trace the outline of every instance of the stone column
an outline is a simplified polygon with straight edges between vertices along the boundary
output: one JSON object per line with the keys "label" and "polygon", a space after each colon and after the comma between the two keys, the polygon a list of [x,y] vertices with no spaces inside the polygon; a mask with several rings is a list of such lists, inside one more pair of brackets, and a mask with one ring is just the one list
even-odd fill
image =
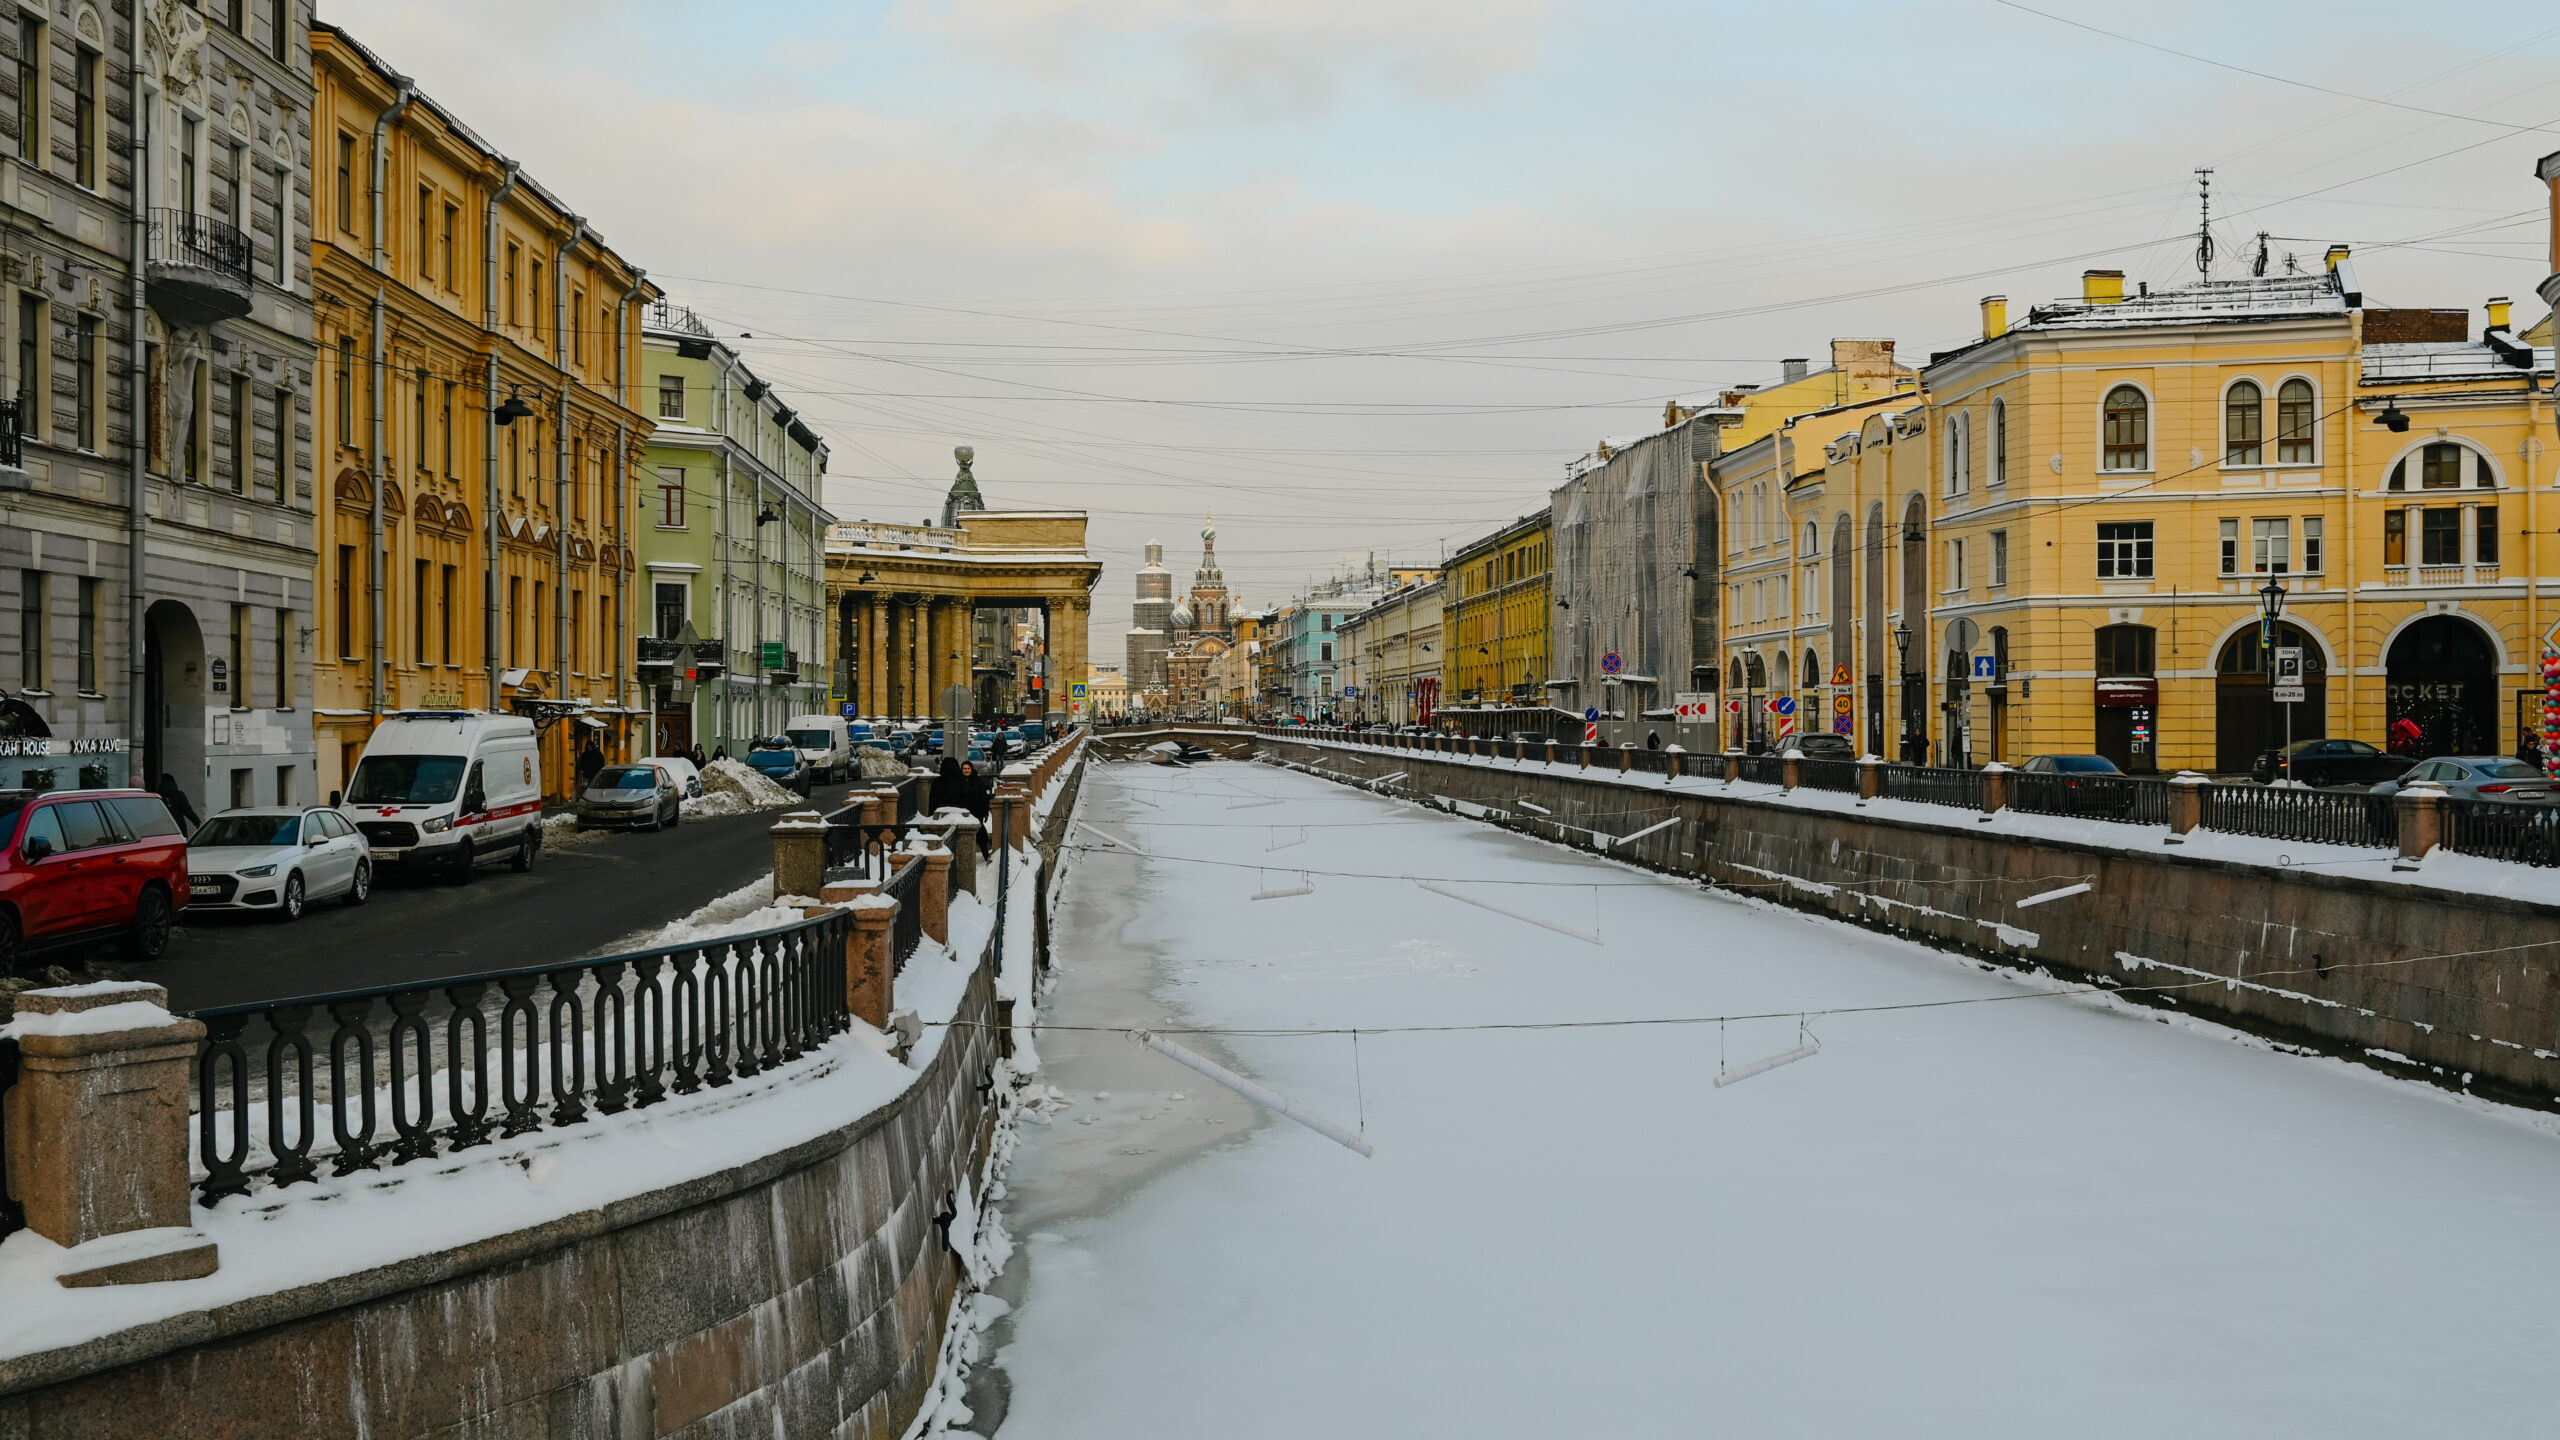
{"label": "stone column", "polygon": [[1801,782],[1801,752],[1791,748],[1781,756],[1782,778],[1782,789],[1788,791],[1798,788]]}
{"label": "stone column", "polygon": [[2441,843],[2443,828],[2443,805],[2447,792],[2437,783],[2422,781],[2407,785],[2393,797],[2399,852],[2394,864],[2394,870],[2414,869]]}
{"label": "stone column", "polygon": [[947,848],[937,847],[922,854],[922,863],[925,868],[919,880],[918,896],[920,926],[923,933],[937,943],[948,944],[948,908],[954,856]]}
{"label": "stone column", "polygon": [[816,810],[789,813],[769,829],[773,854],[774,892],[776,896],[817,896],[824,883],[827,826]]}
{"label": "stone column", "polygon": [[1882,761],[1876,755],[1861,756],[1858,762],[1858,798],[1861,803],[1879,798],[1882,792]]}
{"label": "stone column", "polygon": [[1004,786],[995,793],[991,817],[994,823],[996,842],[999,846],[1019,845],[1028,833],[1030,797],[1017,787]]}
{"label": "stone column", "polygon": [[885,1029],[894,1003],[894,966],[891,951],[891,928],[896,914],[897,902],[884,895],[872,894],[853,900],[854,935],[847,955],[847,992],[851,1013],[876,1029]]}
{"label": "stone column", "polygon": [[1992,762],[1982,767],[1982,813],[1979,819],[1985,822],[2008,806],[2011,787],[2011,768],[1999,762]]}
{"label": "stone column", "polygon": [[2198,827],[2201,821],[2202,788],[2210,782],[2206,775],[2191,770],[2179,772],[2168,781],[2169,834],[2164,837],[2165,844],[2182,844],[2186,835]]}
{"label": "stone column", "polygon": [[[1047,703],[1059,723],[1065,723],[1073,684],[1085,682],[1089,661],[1089,599],[1081,594],[1054,598],[1046,602],[1049,666]],[[1088,719],[1091,714],[1091,702],[1088,698]]]}
{"label": "stone column", "polygon": [[[217,1246],[189,1227],[189,1065],[205,1033],[203,1023],[170,1015],[163,986],[136,982],[112,982],[64,989],[22,991],[16,1004],[21,1073],[7,1095],[8,1174],[30,1229],[73,1252],[57,1278],[71,1287],[190,1279],[212,1274],[218,1266]],[[138,1231],[164,1232],[82,1251],[89,1242]]]}
{"label": "stone column", "polygon": [[884,597],[874,594],[866,598],[863,608],[865,623],[863,650],[864,683],[863,712],[866,716],[876,717],[890,714],[886,690],[887,674],[886,655],[887,609]]}

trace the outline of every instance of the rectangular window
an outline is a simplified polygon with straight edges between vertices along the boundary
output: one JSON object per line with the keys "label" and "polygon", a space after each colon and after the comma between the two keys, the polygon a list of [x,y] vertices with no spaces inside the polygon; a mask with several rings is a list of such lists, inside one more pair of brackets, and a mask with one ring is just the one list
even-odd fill
{"label": "rectangular window", "polygon": [[289,233],[289,212],[293,191],[293,171],[280,169],[274,174],[275,190],[270,209],[272,226],[276,239],[275,279],[280,288],[291,290],[293,278],[293,247]]}
{"label": "rectangular window", "polygon": [[279,389],[273,395],[273,412],[276,499],[279,504],[290,503],[293,494],[292,481],[297,472],[297,448],[295,442],[295,399],[291,390]]}
{"label": "rectangular window", "polygon": [[573,673],[585,674],[583,623],[585,608],[585,597],[583,591],[572,590],[567,613],[569,627],[567,652],[563,658],[565,667]]}
{"label": "rectangular window", "polygon": [[1967,588],[1966,565],[1966,537],[1951,537],[1947,542],[1946,558],[1947,568],[1947,590],[1952,591],[1962,591]]}
{"label": "rectangular window", "polygon": [[447,564],[440,567],[440,583],[437,612],[439,652],[442,663],[449,667],[454,664],[453,634],[453,609],[457,566]]}
{"label": "rectangular window", "polygon": [[420,185],[417,190],[416,209],[414,220],[416,251],[414,263],[421,278],[430,278],[434,273],[430,226],[435,200],[432,186]]}
{"label": "rectangular window", "polygon": [[335,376],[335,395],[336,443],[342,447],[355,444],[355,339],[351,336],[342,336],[339,342]]}
{"label": "rectangular window", "polygon": [[352,134],[342,132],[337,138],[335,178],[335,204],[336,222],[341,232],[354,234],[356,141]]}
{"label": "rectangular window", "polygon": [[1321,647],[1321,654],[1320,659],[1322,663],[1331,663],[1333,659],[1333,645],[1325,642]]}
{"label": "rectangular window", "polygon": [[47,613],[47,577],[43,572],[31,569],[21,571],[20,627],[20,689],[46,691],[49,624]]}
{"label": "rectangular window", "polygon": [[254,705],[250,673],[250,664],[253,636],[250,606],[235,603],[231,608],[230,654],[229,659],[230,709],[250,709]]}
{"label": "rectangular window", "polygon": [[429,448],[430,434],[427,409],[431,381],[429,371],[422,367],[414,372],[415,389],[413,394],[412,419],[415,451],[414,456],[415,466],[422,472],[432,472],[432,466]]}
{"label": "rectangular window", "polygon": [[194,220],[199,213],[198,150],[200,146],[201,122],[191,115],[181,118],[180,134],[178,190],[181,210],[189,220]]}
{"label": "rectangular window", "polygon": [[656,636],[661,639],[673,639],[680,633],[688,617],[689,599],[689,587],[682,583],[657,582],[654,587],[656,618]]}
{"label": "rectangular window", "polygon": [[529,262],[529,280],[528,303],[530,314],[530,329],[533,337],[538,343],[543,337],[543,262],[536,258]]}
{"label": "rectangular window", "polygon": [[1990,572],[1989,583],[1992,588],[2006,587],[2008,580],[2008,537],[2005,530],[1996,530],[1990,533]]}
{"label": "rectangular window", "polygon": [[442,206],[442,222],[439,243],[440,267],[444,285],[449,290],[458,290],[459,273],[456,245],[456,232],[459,210],[456,205],[448,203]]}
{"label": "rectangular window", "polygon": [[542,639],[545,610],[546,588],[545,582],[538,580],[532,585],[532,601],[529,651],[531,668],[540,669],[543,664]]}
{"label": "rectangular window", "polygon": [[233,493],[244,495],[250,492],[252,468],[253,398],[247,377],[234,375],[228,382],[228,400],[230,420],[228,461]]}
{"label": "rectangular window", "polygon": [[419,559],[413,562],[414,577],[413,596],[413,662],[422,666],[428,663],[430,655],[429,645],[430,577],[431,561]]}
{"label": "rectangular window", "polygon": [[523,582],[520,577],[508,577],[507,653],[509,665],[513,666],[521,660],[522,640],[522,592]]}
{"label": "rectangular window", "polygon": [[272,645],[275,674],[274,689],[277,709],[290,708],[294,702],[292,654],[296,624],[294,612],[289,609],[278,609],[273,612],[274,626]]}
{"label": "rectangular window", "polygon": [[270,15],[271,32],[270,39],[270,49],[276,59],[283,62],[290,62],[290,28],[291,0],[272,0]]}
{"label": "rectangular window", "polygon": [[571,466],[565,478],[571,505],[571,518],[582,521],[585,517],[587,468],[583,436],[571,438]]}
{"label": "rectangular window", "polygon": [[50,409],[47,389],[42,380],[48,330],[47,303],[31,292],[20,292],[17,308],[18,325],[16,391],[20,406],[20,429],[27,438],[42,440],[46,433],[46,412]]}
{"label": "rectangular window", "polygon": [[2290,520],[2283,518],[2259,518],[2251,520],[2251,555],[2252,573],[2262,575],[2281,575],[2290,573],[2291,546],[2290,541]]}
{"label": "rectangular window", "polygon": [[520,247],[512,241],[506,246],[504,275],[505,295],[505,322],[512,327],[519,323],[519,275]]}
{"label": "rectangular window", "polygon": [[75,180],[82,187],[95,190],[99,181],[100,87],[101,55],[85,48],[77,51],[75,67]]}
{"label": "rectangular window", "polygon": [[569,312],[571,329],[569,337],[573,365],[583,366],[586,362],[585,328],[577,322],[586,309],[586,296],[583,289],[573,290]]}
{"label": "rectangular window", "polygon": [[2422,489],[2455,489],[2461,486],[2462,447],[2450,442],[2427,445],[2422,453]]}
{"label": "rectangular window", "polygon": [[100,446],[100,398],[102,391],[100,368],[100,323],[97,317],[83,314],[77,319],[75,340],[77,446],[94,453]]}
{"label": "rectangular window", "polygon": [[97,667],[99,598],[100,580],[85,577],[78,580],[77,641],[77,680],[80,693],[90,695],[101,694]]}
{"label": "rectangular window", "polygon": [[339,653],[342,659],[353,659],[356,654],[355,617],[356,585],[356,547],[343,545],[338,548],[337,583],[334,591],[336,628]]}
{"label": "rectangular window", "polygon": [[2428,507],[2421,512],[2421,565],[2448,566],[2462,564],[2461,545],[2461,510],[2457,507]]}
{"label": "rectangular window", "polygon": [[2098,524],[2098,579],[2147,579],[2153,577],[2153,522],[2116,522]]}
{"label": "rectangular window", "polygon": [[2406,513],[2404,509],[2394,508],[2385,512],[2383,541],[2384,563],[2393,566],[2406,565]]}
{"label": "rectangular window", "polygon": [[42,21],[22,17],[18,25],[17,82],[18,156],[25,162],[48,169],[43,143],[44,120],[48,107],[45,103],[49,89],[43,70],[47,55],[46,26]]}
{"label": "rectangular window", "polygon": [[443,383],[442,403],[439,412],[439,451],[443,472],[449,478],[457,475],[454,450],[453,416],[454,412],[456,383],[451,380]]}
{"label": "rectangular window", "polygon": [[660,375],[658,383],[659,405],[659,419],[682,419],[685,415],[685,384],[682,375]]}
{"label": "rectangular window", "polygon": [[2320,574],[2323,570],[2323,519],[2318,516],[2307,516],[2302,518],[2302,572],[2308,574]]}
{"label": "rectangular window", "polygon": [[2495,565],[2499,563],[2500,543],[2498,515],[2498,507],[2491,505],[2477,507],[2475,518],[2474,561],[2481,565]]}
{"label": "rectangular window", "polygon": [[248,150],[245,144],[233,143],[225,147],[228,158],[229,212],[228,221],[240,231],[244,240],[254,246],[254,241],[250,239],[252,224],[249,214],[252,195]]}
{"label": "rectangular window", "polygon": [[2224,576],[2235,576],[2238,572],[2239,538],[2239,521],[2235,518],[2222,518],[2219,523],[2219,573]]}

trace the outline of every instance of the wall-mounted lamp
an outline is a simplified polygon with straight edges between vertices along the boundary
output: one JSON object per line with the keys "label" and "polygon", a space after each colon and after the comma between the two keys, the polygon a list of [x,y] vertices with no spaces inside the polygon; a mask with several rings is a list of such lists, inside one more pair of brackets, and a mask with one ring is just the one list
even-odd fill
{"label": "wall-mounted lamp", "polygon": [[530,418],[536,413],[526,401],[523,387],[515,386],[510,389],[509,397],[493,412],[493,418],[500,427],[510,426],[519,419]]}
{"label": "wall-mounted lamp", "polygon": [[2411,427],[2411,421],[2408,415],[2397,407],[2396,399],[2386,403],[2386,408],[2372,419],[2374,423],[2393,433],[2406,433]]}

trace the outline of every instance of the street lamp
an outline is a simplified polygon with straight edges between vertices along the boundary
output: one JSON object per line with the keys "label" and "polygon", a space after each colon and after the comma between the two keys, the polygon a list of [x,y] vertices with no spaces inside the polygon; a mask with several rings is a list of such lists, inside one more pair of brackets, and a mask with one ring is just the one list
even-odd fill
{"label": "street lamp", "polygon": [[1901,688],[1900,741],[1901,758],[1907,763],[1912,760],[1912,697],[1908,656],[1912,635],[1909,625],[1905,622],[1896,625],[1892,633],[1897,650]]}
{"label": "street lamp", "polygon": [[[2272,706],[2275,677],[2274,643],[2277,636],[2277,625],[2288,592],[2273,576],[2258,592],[2262,605],[2261,645],[2263,667],[2270,686],[2270,700]],[[2285,712],[2285,735],[2283,748],[2278,749],[2279,769],[2283,779],[2290,780],[2291,709],[2289,704]]]}

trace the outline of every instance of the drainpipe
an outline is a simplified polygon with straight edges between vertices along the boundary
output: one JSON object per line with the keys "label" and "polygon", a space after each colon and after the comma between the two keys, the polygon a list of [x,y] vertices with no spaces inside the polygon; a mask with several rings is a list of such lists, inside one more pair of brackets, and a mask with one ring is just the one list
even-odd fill
{"label": "drainpipe", "polygon": [[[615,397],[618,408],[629,411],[627,318],[646,285],[646,270],[634,270],[632,282],[618,304],[615,317]],[[625,660],[629,651],[628,586],[624,565],[617,563],[612,577],[617,601],[613,664],[615,703],[628,707],[630,696]],[[628,557],[626,484],[628,479],[627,426],[617,421],[613,459],[614,540],[618,552]],[[648,708],[647,750],[655,752],[654,693]]]}
{"label": "drainpipe", "polygon": [[[387,479],[385,458],[386,308],[383,287],[378,284],[371,308],[371,350],[369,366],[371,499],[368,592],[370,619],[369,708],[378,720],[384,708],[386,682],[384,573],[388,562],[388,539],[385,528],[383,494]],[[388,133],[414,98],[414,82],[404,77],[394,77],[395,95],[373,129],[371,165],[371,263],[378,273],[387,271],[385,235]]]}
{"label": "drainpipe", "polygon": [[[150,733],[146,696],[147,619],[146,570],[148,523],[146,503],[147,461],[146,286],[150,149],[149,103],[145,91],[143,25],[130,25],[130,106],[134,162],[130,212],[128,299],[130,317],[128,341],[129,401],[127,562],[129,755],[140,754]],[[134,784],[148,789],[156,785],[157,775],[132,776]],[[77,363],[90,364],[89,356],[80,356]],[[146,762],[166,758],[148,754]]]}
{"label": "drainpipe", "polygon": [[722,694],[714,700],[715,727],[723,739],[734,738],[726,735],[731,708],[726,702],[736,694],[737,681],[728,661],[734,658],[731,649],[731,539],[728,528],[732,509],[731,445],[728,436],[731,412],[729,366],[723,365],[720,371],[718,399],[715,418],[722,432],[719,523],[715,526],[721,564],[721,584],[718,607],[721,633],[718,642],[723,658]]}
{"label": "drainpipe", "polygon": [[[498,493],[497,358],[494,342],[484,360],[484,526],[486,547],[484,593],[484,653],[487,669],[487,707],[492,713],[501,710],[498,592],[500,579],[500,526]],[[498,209],[515,188],[520,172],[519,162],[501,160],[503,180],[487,200],[484,223],[484,332],[494,338],[498,323]]]}
{"label": "drainpipe", "polygon": [[555,324],[553,361],[560,378],[555,440],[554,523],[556,552],[554,593],[555,623],[555,698],[566,700],[568,692],[568,624],[569,532],[570,392],[574,382],[568,370],[568,322],[565,265],[569,254],[589,232],[586,220],[572,216],[572,229],[555,251],[553,268]]}

